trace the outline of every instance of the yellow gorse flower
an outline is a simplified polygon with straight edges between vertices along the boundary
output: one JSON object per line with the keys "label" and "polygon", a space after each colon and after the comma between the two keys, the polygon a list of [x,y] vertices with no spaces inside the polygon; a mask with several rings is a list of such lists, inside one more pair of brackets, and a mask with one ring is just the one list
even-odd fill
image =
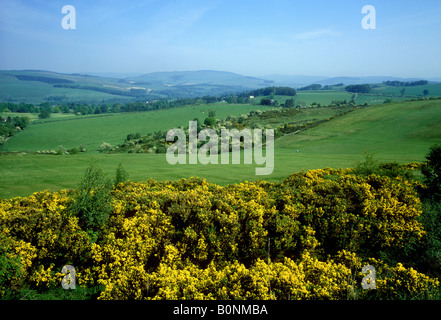
{"label": "yellow gorse flower", "polygon": [[84,286],[101,285],[100,299],[343,299],[356,295],[363,297],[367,292],[359,290],[362,276],[361,269],[366,264],[374,265],[377,270],[377,291],[379,296],[390,297],[400,294],[417,295],[439,287],[438,281],[403,265],[389,266],[377,259],[377,252],[404,247],[407,243],[420,241],[425,232],[418,220],[421,213],[421,204],[412,182],[378,176],[361,177],[354,175],[352,170],[338,170],[327,168],[292,174],[280,184],[261,181],[241,183],[222,187],[197,178],[159,182],[155,181],[119,183],[112,191],[113,209],[98,239],[91,237],[79,224],[79,220],[68,211],[72,199],[69,191],[35,193],[29,197],[0,200],[0,250],[11,267],[7,276],[0,283],[0,295],[4,294],[9,286],[47,288],[58,287],[63,276],[60,272],[64,264],[75,265],[78,284]]}

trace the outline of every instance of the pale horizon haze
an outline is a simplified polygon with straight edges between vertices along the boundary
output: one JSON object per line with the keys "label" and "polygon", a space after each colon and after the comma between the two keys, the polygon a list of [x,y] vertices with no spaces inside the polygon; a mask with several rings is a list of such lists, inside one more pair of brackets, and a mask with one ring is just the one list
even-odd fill
{"label": "pale horizon haze", "polygon": [[[165,71],[213,70],[226,71],[249,76],[279,75],[340,76],[388,76],[410,78],[441,78],[441,0],[401,1],[396,0],[368,1],[353,0],[331,1],[245,0],[234,1],[208,0],[167,1],[163,0],[137,1],[31,0],[0,0],[0,70],[36,69],[67,73],[95,72],[124,73],[147,73]],[[364,16],[362,9],[367,4],[376,8],[376,30],[364,30],[361,23]],[[61,22],[64,16],[61,8],[66,5],[74,6],[76,14],[76,29],[63,29]]]}

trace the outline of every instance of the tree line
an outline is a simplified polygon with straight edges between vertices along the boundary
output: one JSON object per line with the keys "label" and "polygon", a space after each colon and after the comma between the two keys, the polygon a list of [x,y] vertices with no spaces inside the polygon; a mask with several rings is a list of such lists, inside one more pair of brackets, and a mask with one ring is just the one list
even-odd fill
{"label": "tree line", "polygon": [[272,86],[274,87],[268,87],[250,91],[248,92],[244,92],[238,95],[239,97],[254,96],[265,96],[276,95],[291,96],[295,96],[296,94],[296,90],[290,87],[276,87]]}
{"label": "tree line", "polygon": [[406,86],[416,86],[427,85],[429,81],[425,80],[420,80],[418,81],[409,82],[397,81],[383,81],[383,85],[384,84],[388,86],[393,86],[397,87]]}
{"label": "tree line", "polygon": [[125,103],[109,103],[99,104],[77,103],[61,103],[53,104],[47,101],[37,105],[21,102],[22,103],[0,102],[0,113],[14,112],[15,113],[38,113],[40,118],[47,118],[53,113],[73,113],[79,115],[95,114],[114,113],[126,112],[147,111],[172,108],[187,105],[208,103],[212,103],[220,101],[220,98],[207,96],[200,98],[183,98],[171,101],[164,100],[141,101]]}
{"label": "tree line", "polygon": [[73,113],[79,115],[130,112],[159,110],[160,109],[167,109],[187,105],[208,104],[220,102],[243,104],[250,103],[250,96],[272,96],[277,95],[296,96],[296,90],[288,87],[269,87],[265,88],[236,94],[231,93],[227,95],[212,96],[206,95],[201,97],[189,98],[181,98],[174,100],[161,99],[144,101],[139,101],[124,103],[117,102],[113,103],[94,104],[73,102],[61,102],[55,103],[47,101],[43,102],[38,105],[27,103],[0,102],[0,113],[4,112],[27,113],[38,113],[40,118],[49,118],[51,113]]}

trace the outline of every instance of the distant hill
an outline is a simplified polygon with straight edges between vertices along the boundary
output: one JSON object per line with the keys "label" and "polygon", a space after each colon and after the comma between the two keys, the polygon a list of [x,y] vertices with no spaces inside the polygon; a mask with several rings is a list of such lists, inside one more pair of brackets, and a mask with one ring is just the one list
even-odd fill
{"label": "distant hill", "polygon": [[313,84],[329,85],[333,85],[341,83],[345,85],[364,84],[380,84],[384,81],[397,81],[410,82],[420,80],[428,80],[432,82],[437,82],[441,79],[403,78],[396,77],[390,76],[376,76],[354,77],[343,77],[345,76],[337,77],[313,76],[304,76],[300,75],[296,76],[282,75],[270,75],[266,76],[262,76],[262,78],[274,81],[277,86],[282,85],[286,86],[290,86],[294,88],[298,88]]}
{"label": "distant hill", "polygon": [[336,77],[273,75],[262,77],[251,77],[229,72],[209,70],[193,71],[158,72],[145,74],[131,73],[84,73],[66,74],[41,70],[5,70],[0,72],[0,101],[7,101],[17,103],[23,102],[37,104],[43,101],[58,102],[102,103],[128,102],[139,100],[173,99],[234,94],[274,86],[287,86],[297,89],[311,84],[332,85],[342,83],[346,85],[357,84],[373,84],[385,81],[411,81],[422,80],[418,78],[401,78],[384,76],[366,77]]}
{"label": "distant hill", "polygon": [[6,70],[0,72],[0,101],[8,101],[16,103],[23,102],[38,104],[43,101],[60,102],[69,102],[96,103],[109,101],[118,102],[128,102],[136,99],[128,84],[121,83],[119,79],[104,77],[99,77],[82,74],[65,74],[48,71],[36,70]]}
{"label": "distant hill", "polygon": [[187,71],[165,72],[155,72],[135,77],[125,78],[126,82],[139,86],[149,87],[156,92],[171,97],[191,97],[209,95],[213,96],[228,93],[237,93],[251,89],[255,89],[274,85],[273,80],[266,80],[253,77],[245,76],[229,72],[208,70],[202,70],[200,71]]}
{"label": "distant hill", "polygon": [[209,95],[213,96],[229,93],[236,93],[252,89],[256,89],[273,85],[274,81],[239,75],[228,72],[206,70],[202,71],[158,72],[141,75],[135,74],[98,73],[94,74],[65,74],[39,70],[12,70],[8,71],[0,71],[0,101],[39,103],[43,101],[66,102],[80,102],[89,103],[143,100],[166,99],[204,96]]}
{"label": "distant hill", "polygon": [[253,77],[245,76],[229,72],[208,70],[203,70],[199,71],[186,71],[164,72],[155,72],[129,78],[131,80],[137,82],[150,81],[153,83],[162,84],[171,86],[188,85],[207,85],[230,86],[238,86],[250,88],[265,86],[273,83],[273,80],[266,80]]}

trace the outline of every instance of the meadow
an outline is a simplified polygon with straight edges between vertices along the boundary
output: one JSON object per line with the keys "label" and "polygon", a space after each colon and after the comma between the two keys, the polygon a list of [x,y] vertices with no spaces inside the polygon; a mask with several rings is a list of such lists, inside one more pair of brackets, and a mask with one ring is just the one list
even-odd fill
{"label": "meadow", "polygon": [[[0,247],[1,254],[0,299],[66,299],[84,300],[149,299],[181,300],[218,299],[340,300],[439,299],[441,295],[439,277],[441,266],[439,262],[440,238],[439,205],[420,188],[421,175],[425,176],[424,168],[417,164],[425,161],[430,147],[441,142],[441,99],[421,99],[417,101],[383,103],[374,105],[312,106],[290,109],[248,104],[225,104],[194,105],[155,111],[82,116],[57,114],[48,119],[39,119],[32,114],[30,125],[10,138],[1,148],[0,157]],[[164,153],[99,153],[98,146],[105,141],[117,146],[131,133],[144,134],[188,125],[188,121],[197,118],[202,122],[211,111],[215,111],[217,119],[229,119],[231,123],[277,129],[293,127],[275,141],[274,171],[268,176],[255,176],[256,164],[169,165]],[[65,274],[58,272],[67,264],[75,267],[77,290],[64,290],[59,284]],[[36,151],[76,147],[84,145],[88,151],[72,154],[48,155]],[[375,290],[364,289],[365,265],[375,266]],[[405,166],[384,167],[367,162],[371,154],[382,163],[396,162]]]}
{"label": "meadow", "polygon": [[[207,105],[194,105],[186,107],[146,112],[112,114],[85,116],[67,116],[40,121],[27,130],[15,136],[8,144],[4,146],[3,151],[13,152],[20,151],[32,151],[52,149],[57,149],[59,145],[68,148],[77,147],[81,145],[85,146],[88,150],[97,152],[97,147],[105,141],[113,145],[122,143],[129,132],[145,134],[161,130],[166,130],[182,126],[188,126],[188,121],[198,118],[201,122],[207,117],[210,110],[215,110],[217,118],[225,118],[229,115],[239,116],[257,108],[251,105],[218,103]],[[262,105],[259,109],[264,110],[269,108]]]}
{"label": "meadow", "polygon": [[[364,153],[373,153],[378,160],[404,162],[423,161],[430,146],[441,141],[441,100],[422,100],[413,102],[391,103],[358,108],[348,114],[331,119],[335,113],[331,108],[309,108],[299,115],[284,119],[280,119],[280,123],[266,123],[271,126],[300,121],[330,119],[324,123],[294,135],[288,135],[275,140],[275,165],[273,173],[268,176],[258,176],[254,175],[255,165],[169,165],[164,154],[101,154],[96,150],[103,141],[116,145],[122,143],[128,133],[143,133],[188,125],[188,121],[197,117],[201,122],[207,115],[209,110],[215,109],[217,118],[245,114],[258,107],[251,105],[233,105],[221,104],[182,107],[177,109],[125,114],[115,114],[103,116],[73,117],[34,124],[12,138],[2,147],[4,151],[13,152],[0,154],[0,197],[27,196],[33,192],[46,189],[54,191],[66,188],[74,188],[79,182],[81,176],[92,158],[98,161],[108,175],[113,176],[119,163],[122,163],[133,181],[144,181],[150,178],[158,180],[173,180],[195,176],[207,179],[210,183],[225,184],[262,179],[270,181],[279,181],[294,172],[327,167],[338,168],[348,168],[364,158]],[[46,155],[32,153],[38,150],[57,149],[59,145],[68,148],[84,145],[89,151],[73,155]],[[266,107],[258,106],[261,111]]]}
{"label": "meadow", "polygon": [[[37,104],[44,100],[57,99],[75,101],[77,102],[84,101],[98,102],[117,99],[128,102],[133,100],[133,97],[116,96],[108,93],[81,89],[75,89],[54,87],[52,84],[39,81],[20,81],[14,75],[32,75],[36,72],[28,72],[0,71],[0,96],[3,101],[24,102]],[[101,78],[99,83],[94,82],[92,77],[88,77],[63,76],[63,78],[68,80],[80,78],[78,84],[87,85],[93,85],[100,86],[104,83],[110,85],[114,84],[114,81],[106,81]],[[42,76],[53,76],[53,73],[47,73],[37,73]]]}

